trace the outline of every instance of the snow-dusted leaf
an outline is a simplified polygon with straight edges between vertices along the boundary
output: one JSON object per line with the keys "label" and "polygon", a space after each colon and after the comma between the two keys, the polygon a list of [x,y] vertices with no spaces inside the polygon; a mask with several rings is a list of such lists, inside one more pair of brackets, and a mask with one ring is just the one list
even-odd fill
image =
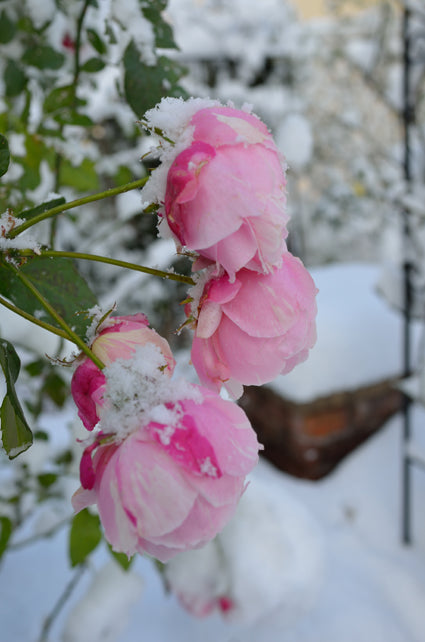
{"label": "snow-dusted leaf", "polygon": [[159,48],[177,48],[174,40],[171,26],[163,19],[162,14],[167,4],[167,0],[140,0],[140,5],[144,15],[152,24],[154,30],[156,46]]}
{"label": "snow-dusted leaf", "polygon": [[[87,329],[91,321],[84,312],[92,307],[97,303],[96,297],[77,270],[72,260],[60,257],[52,257],[35,256],[25,264],[21,266],[20,270],[31,282],[55,309],[75,332],[84,340]],[[38,300],[19,279],[7,263],[0,261],[0,293],[8,298],[21,309],[52,325],[59,327],[55,320],[44,310]]]}
{"label": "snow-dusted leaf", "polygon": [[1,429],[3,446],[11,460],[26,450],[31,446],[33,438],[31,430],[26,420],[15,389],[15,383],[18,377],[20,369],[20,360],[13,346],[6,340],[0,338],[0,364],[5,378],[7,391],[0,409]]}
{"label": "snow-dusted leaf", "polygon": [[73,519],[70,532],[69,547],[69,554],[72,567],[83,563],[89,554],[97,547],[101,540],[102,536],[99,517],[93,514],[86,508],[77,514]]}

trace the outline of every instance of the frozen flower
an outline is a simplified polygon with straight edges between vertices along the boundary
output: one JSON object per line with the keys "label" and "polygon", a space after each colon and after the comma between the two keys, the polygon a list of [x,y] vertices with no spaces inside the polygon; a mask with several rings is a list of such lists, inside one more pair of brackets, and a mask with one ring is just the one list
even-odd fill
{"label": "frozen flower", "polygon": [[194,318],[196,325],[191,354],[192,362],[203,384],[218,391],[223,383],[235,399],[242,394],[242,385],[261,385],[270,381],[280,374],[286,374],[296,365],[305,360],[316,339],[315,317],[317,311],[315,297],[317,290],[310,275],[299,259],[287,252],[282,256],[282,267],[273,269],[269,274],[262,274],[244,269],[238,272],[233,283],[227,274],[208,279],[199,293],[198,285],[193,288],[194,299],[187,313]]}
{"label": "frozen flower", "polygon": [[[128,316],[112,317],[106,323],[106,327],[99,332],[91,346],[93,353],[107,366],[119,358],[125,360],[131,358],[138,347],[148,344],[152,344],[160,350],[163,356],[163,362],[162,366],[166,373],[171,375],[174,369],[175,362],[167,341],[149,327],[147,317],[142,313]],[[71,385],[71,391],[75,402],[78,408],[78,414],[87,430],[92,430],[99,420],[99,410],[103,404],[103,395],[106,382],[104,373],[88,358],[84,358],[74,373]]]}
{"label": "frozen flower", "polygon": [[169,226],[181,245],[222,266],[232,279],[237,271],[244,267],[265,273],[280,263],[285,244],[287,216],[285,208],[285,192],[286,180],[279,153],[267,128],[255,115],[229,107],[216,106],[198,110],[191,119],[188,126],[193,128],[193,142],[176,157],[168,173],[165,200],[165,212]]}
{"label": "frozen flower", "polygon": [[177,553],[202,546],[214,537],[232,516],[245,487],[245,477],[257,463],[259,446],[255,433],[241,408],[204,388],[187,384],[194,392],[173,403],[164,403],[162,422],[157,408],[158,421],[141,421],[140,426],[121,441],[115,441],[114,436],[100,431],[92,444],[86,448],[81,461],[81,487],[73,496],[73,507],[78,511],[96,502],[107,539],[115,550],[131,555],[136,552],[149,554],[165,562]]}

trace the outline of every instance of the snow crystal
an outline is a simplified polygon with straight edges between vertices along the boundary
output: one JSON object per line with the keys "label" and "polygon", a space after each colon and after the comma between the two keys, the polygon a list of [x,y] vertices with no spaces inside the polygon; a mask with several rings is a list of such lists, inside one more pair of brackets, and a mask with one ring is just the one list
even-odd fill
{"label": "snow crystal", "polygon": [[151,150],[152,154],[160,158],[162,164],[153,171],[148,181],[142,190],[143,208],[152,203],[163,203],[165,198],[166,182],[169,169],[177,155],[191,144],[193,139],[193,127],[187,126],[194,114],[201,109],[220,105],[219,101],[206,98],[191,98],[185,101],[181,98],[166,97],[154,108],[147,111],[142,122],[145,128],[153,133],[162,131],[160,146]]}
{"label": "snow crystal", "polygon": [[[105,434],[113,434],[118,441],[124,439],[130,434],[153,421],[160,423],[164,421],[172,428],[178,424],[181,414],[180,401],[189,399],[197,403],[202,403],[202,394],[198,388],[182,379],[172,379],[163,371],[165,364],[165,359],[160,349],[152,343],[148,343],[143,346],[138,347],[130,359],[117,359],[103,370],[106,378],[106,389],[104,395],[105,404],[100,413],[100,419],[99,427]],[[172,433],[165,433],[164,439],[169,439]]]}
{"label": "snow crystal", "polygon": [[201,298],[204,292],[205,286],[213,276],[218,276],[216,266],[209,266],[203,270],[194,273],[192,278],[194,279],[195,285],[187,289],[187,296],[191,299],[190,306],[191,315],[196,319],[198,316],[198,311]]}
{"label": "snow crystal", "polygon": [[109,315],[115,310],[115,305],[106,309],[104,309],[98,305],[96,305],[91,308],[87,309],[86,314],[92,320],[86,331],[86,342],[90,345],[101,331],[102,330],[114,324],[114,318]]}
{"label": "snow crystal", "polygon": [[8,210],[0,216],[0,250],[15,249],[32,249],[36,254],[40,254],[40,243],[27,234],[11,239],[6,238],[6,234],[20,225],[25,222],[24,219],[20,219],[13,216]]}
{"label": "snow crystal", "polygon": [[217,468],[212,464],[211,459],[208,457],[201,463],[200,468],[201,473],[202,473],[211,477],[217,477],[218,473]]}

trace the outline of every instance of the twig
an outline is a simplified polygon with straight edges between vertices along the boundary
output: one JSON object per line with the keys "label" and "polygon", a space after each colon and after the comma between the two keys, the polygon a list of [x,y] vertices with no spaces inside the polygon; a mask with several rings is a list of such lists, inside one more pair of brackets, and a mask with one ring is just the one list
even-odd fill
{"label": "twig", "polygon": [[49,615],[45,618],[38,642],[48,642],[48,636],[51,628],[55,620],[69,598],[72,592],[80,580],[87,567],[85,564],[81,564],[77,569],[70,581],[66,586]]}

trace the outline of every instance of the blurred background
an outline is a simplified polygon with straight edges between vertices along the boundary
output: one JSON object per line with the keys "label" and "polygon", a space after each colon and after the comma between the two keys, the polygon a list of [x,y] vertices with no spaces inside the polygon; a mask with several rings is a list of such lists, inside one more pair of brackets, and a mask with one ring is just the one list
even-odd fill
{"label": "blurred background", "polygon": [[[425,248],[425,10],[422,0],[223,0],[115,1],[4,0],[0,5],[0,132],[8,137],[13,162],[0,187],[1,210],[11,207],[17,212],[63,195],[68,200],[140,178],[155,167],[155,157],[147,152],[158,142],[139,126],[144,113],[164,96],[209,96],[239,107],[248,102],[271,130],[288,166],[289,249],[309,267],[318,287],[318,341],[307,362],[268,386],[247,388],[240,402],[265,446],[264,457],[248,488],[235,523],[203,557],[187,557],[159,574],[150,560],[138,559],[125,573],[102,543],[76,570],[68,563],[69,498],[78,486],[79,427],[68,399],[70,373],[47,362],[43,355],[63,355],[64,347],[2,309],[0,315],[1,335],[19,346],[22,360],[21,392],[36,432],[35,445],[14,462],[2,458],[0,605],[5,640],[132,641],[178,640],[328,642],[421,642],[425,637],[425,524],[423,505],[425,494],[424,252]],[[144,265],[190,273],[190,262],[176,255],[173,241],[157,238],[155,215],[143,212],[140,194],[134,191],[64,214],[55,224],[43,224],[38,236],[58,249],[100,254]],[[184,286],[88,261],[78,266],[105,309],[115,302],[121,315],[143,311],[178,352],[181,371],[188,372],[190,333],[175,334],[183,319]],[[201,620],[190,614],[197,595],[213,605],[210,617]]]}

